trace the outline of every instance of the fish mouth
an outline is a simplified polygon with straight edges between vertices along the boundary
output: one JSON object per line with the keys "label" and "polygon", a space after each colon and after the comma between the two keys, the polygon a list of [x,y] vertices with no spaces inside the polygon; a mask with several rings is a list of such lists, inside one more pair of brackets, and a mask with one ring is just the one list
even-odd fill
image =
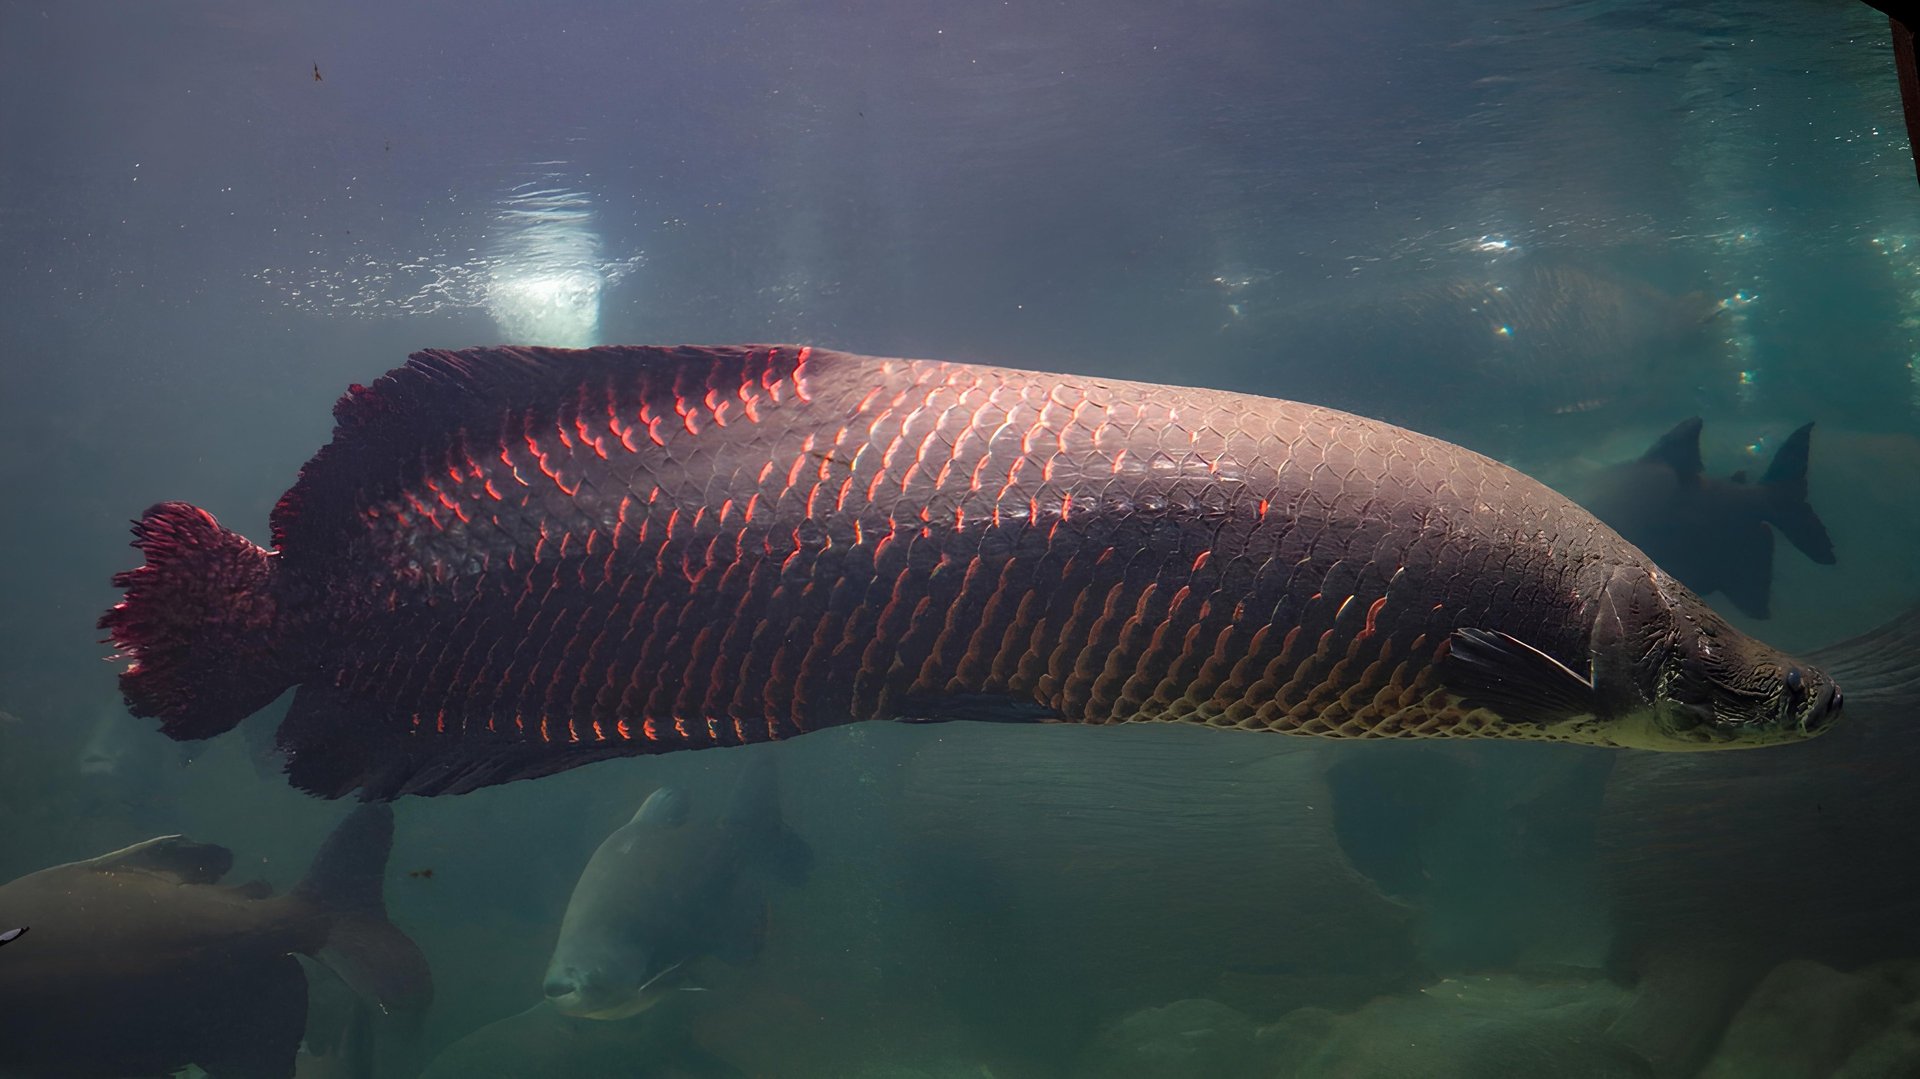
{"label": "fish mouth", "polygon": [[570,1017],[607,1021],[626,1019],[642,1013],[681,988],[683,963],[677,962],[662,969],[636,987],[615,991],[590,986],[576,986],[558,994],[549,991],[549,1000],[557,1011]]}

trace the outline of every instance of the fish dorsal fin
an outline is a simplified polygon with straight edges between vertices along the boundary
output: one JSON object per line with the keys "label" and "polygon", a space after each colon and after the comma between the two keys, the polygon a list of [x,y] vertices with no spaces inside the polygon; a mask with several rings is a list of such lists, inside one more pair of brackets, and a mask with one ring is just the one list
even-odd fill
{"label": "fish dorsal fin", "polygon": [[759,413],[806,403],[808,378],[836,353],[800,347],[751,345],[715,347],[612,346],[578,350],[537,347],[507,347],[421,352],[367,386],[355,385],[335,404],[333,438],[306,465],[272,513],[273,544],[297,547],[307,559],[351,542],[359,509],[411,493],[433,495],[426,482],[480,483],[471,470],[489,469],[502,453],[548,431],[557,475],[566,472],[573,434],[597,429],[601,457],[618,445],[625,452],[650,452],[678,437],[670,428],[650,435],[640,417],[643,404],[672,413],[677,402],[755,396]]}
{"label": "fish dorsal fin", "polygon": [[1704,469],[1699,444],[1702,422],[1701,417],[1693,417],[1683,421],[1658,439],[1641,458],[1641,462],[1665,465],[1684,478],[1697,478]]}
{"label": "fish dorsal fin", "polygon": [[230,850],[219,845],[196,842],[178,834],[153,838],[73,865],[102,873],[138,872],[169,879],[182,884],[211,884],[220,880],[231,867],[234,858]]}
{"label": "fish dorsal fin", "polygon": [[1800,499],[1805,497],[1810,457],[1810,436],[1814,424],[1810,422],[1796,429],[1782,442],[1760,482],[1774,486],[1796,488]]}
{"label": "fish dorsal fin", "polygon": [[675,828],[683,825],[688,818],[690,810],[690,797],[684,789],[675,787],[661,787],[648,796],[636,812],[630,823],[660,828]]}

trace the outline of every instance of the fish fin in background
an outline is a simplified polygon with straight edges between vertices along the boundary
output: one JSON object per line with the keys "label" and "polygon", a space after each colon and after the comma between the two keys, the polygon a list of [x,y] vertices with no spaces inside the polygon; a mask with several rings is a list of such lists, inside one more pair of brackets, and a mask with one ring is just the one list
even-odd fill
{"label": "fish fin in background", "polygon": [[1577,716],[1595,714],[1599,707],[1593,682],[1542,651],[1506,633],[1464,627],[1451,634],[1446,687],[1459,694],[1469,706],[1489,708],[1511,722],[1531,722],[1546,725]]}
{"label": "fish fin in background", "polygon": [[75,864],[98,873],[142,872],[183,884],[216,884],[231,868],[234,856],[228,848],[215,844],[196,842],[177,834],[154,838]]}
{"label": "fish fin in background", "polygon": [[160,718],[165,734],[180,740],[207,738],[226,731],[279,696],[295,680],[279,656],[277,606],[269,588],[273,568],[269,552],[221,526],[211,514],[185,503],[169,502],[151,506],[133,526],[134,546],[144,554],[144,565],[115,575],[112,583],[126,595],[97,621],[115,646],[135,659],[119,681],[129,709],[136,716]]}
{"label": "fish fin in background", "polygon": [[300,685],[275,738],[287,760],[286,775],[296,788],[324,798],[339,798],[359,787],[362,800],[383,801],[410,794],[431,795],[458,794],[509,780],[549,775],[621,754],[615,745],[583,743],[573,751],[560,751],[549,745],[468,739],[457,746],[421,749],[407,737],[408,722],[386,716],[382,706],[324,684]]}
{"label": "fish fin in background", "polygon": [[809,879],[814,858],[810,844],[786,826],[780,807],[780,792],[777,768],[773,754],[758,750],[749,756],[722,817],[722,826],[737,829],[746,836],[758,862],[775,881],[791,886],[803,885]]}
{"label": "fish fin in background", "polygon": [[1682,481],[1696,481],[1705,469],[1700,449],[1700,438],[1703,422],[1700,417],[1693,417],[1681,422],[1661,437],[1640,458],[1643,463],[1668,466]]}
{"label": "fish fin in background", "polygon": [[275,890],[269,882],[256,879],[232,886],[230,890],[236,894],[245,898],[255,900],[262,900],[272,898],[275,894]]}
{"label": "fish fin in background", "polygon": [[1833,545],[1825,527],[1808,501],[1808,471],[1812,422],[1795,430],[1780,447],[1760,482],[1766,491],[1765,519],[1776,528],[1797,548],[1817,564],[1830,565],[1837,561]]}
{"label": "fish fin in background", "polygon": [[1020,723],[1057,721],[1063,718],[1056,709],[1034,700],[1010,694],[980,692],[976,693],[915,693],[900,698],[894,705],[894,717],[897,721],[911,723],[934,723],[954,721]]}
{"label": "fish fin in background", "polygon": [[661,787],[652,792],[636,811],[630,823],[638,823],[659,828],[674,828],[683,825],[689,817],[691,801],[684,789],[673,787]]}
{"label": "fish fin in background", "polygon": [[1775,541],[1772,532],[1763,521],[1751,521],[1721,550],[1715,579],[1719,588],[1737,608],[1750,617],[1763,620],[1770,617],[1770,597]]}
{"label": "fish fin in background", "polygon": [[1911,722],[1911,712],[1920,707],[1920,605],[1915,605],[1881,626],[1850,639],[1809,652],[1804,658],[1830,675],[1844,693],[1847,707],[1865,703],[1896,706],[1900,722]]}
{"label": "fish fin in background", "polygon": [[419,1014],[432,999],[431,973],[419,946],[387,919],[383,897],[383,882],[393,834],[392,808],[376,802],[357,806],[323,843],[306,875],[289,897],[292,901],[319,912],[327,920],[326,940],[315,956],[358,993],[385,1009]]}

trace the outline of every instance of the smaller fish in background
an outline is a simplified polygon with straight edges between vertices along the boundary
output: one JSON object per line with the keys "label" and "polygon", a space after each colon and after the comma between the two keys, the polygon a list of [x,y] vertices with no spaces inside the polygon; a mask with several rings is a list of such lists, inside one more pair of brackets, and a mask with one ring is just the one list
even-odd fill
{"label": "smaller fish in background", "polygon": [[1769,618],[1775,529],[1817,564],[1832,565],[1837,560],[1831,539],[1808,500],[1808,470],[1812,422],[1789,434],[1756,484],[1741,470],[1725,481],[1706,477],[1700,447],[1702,420],[1695,416],[1675,426],[1637,460],[1612,466],[1593,479],[1579,500],[1595,515],[1641,549],[1661,567],[1702,596],[1721,591],[1745,615]]}
{"label": "smaller fish in background", "polygon": [[696,816],[687,790],[665,786],[651,793],[629,822],[609,835],[591,856],[570,898],[545,981],[546,998],[565,1016],[609,1020],[634,1016],[684,988],[688,965],[709,955],[737,965],[756,959],[764,940],[768,913],[767,882],[801,885],[809,873],[813,853],[806,843],[786,828],[780,816],[777,777],[770,754],[751,754],[725,811]]}
{"label": "smaller fish in background", "polygon": [[97,857],[41,870],[0,885],[0,911],[33,925],[31,936],[17,932],[0,963],[0,1075],[120,1076],[168,1074],[195,1063],[212,1076],[291,1076],[308,1016],[309,986],[296,954],[314,957],[384,1011],[423,1012],[432,997],[426,957],[387,917],[381,891],[393,828],[391,808],[370,803],[350,812],[322,845],[304,879],[284,897],[257,881],[232,887],[221,882],[234,862],[229,849],[170,834]]}
{"label": "smaller fish in background", "polygon": [[8,944],[24,935],[30,927],[24,926],[0,932],[0,945]]}

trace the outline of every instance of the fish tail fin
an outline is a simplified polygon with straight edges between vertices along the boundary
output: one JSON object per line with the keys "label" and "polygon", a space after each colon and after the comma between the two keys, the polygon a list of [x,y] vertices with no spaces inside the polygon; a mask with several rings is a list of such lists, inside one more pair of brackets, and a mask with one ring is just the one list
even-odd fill
{"label": "fish tail fin", "polygon": [[134,544],[146,558],[143,566],[114,575],[112,584],[125,591],[123,599],[99,618],[98,627],[108,632],[110,642],[134,661],[120,678],[121,689],[132,714],[161,718],[163,733],[180,740],[207,738],[227,730],[277,697],[293,681],[278,657],[278,611],[270,586],[273,565],[268,552],[219,524],[209,512],[184,503],[170,502],[151,506],[133,526]]}
{"label": "fish tail fin", "polygon": [[1824,525],[1808,502],[1808,472],[1812,423],[1807,423],[1793,432],[1776,453],[1761,482],[1767,493],[1766,519],[1810,559],[1821,564],[1833,564],[1836,559],[1832,543]]}
{"label": "fish tail fin", "polygon": [[384,905],[383,885],[393,832],[393,811],[386,803],[369,802],[356,806],[324,841],[305,877],[290,895],[290,900],[319,915],[326,929],[313,954],[356,992],[388,1011],[423,1013],[433,997],[431,975],[425,956],[414,942],[388,919]]}
{"label": "fish tail fin", "polygon": [[778,775],[772,752],[759,751],[745,754],[745,764],[723,818],[725,823],[752,836],[770,876],[783,883],[797,886],[805,883],[810,875],[814,855],[809,843],[785,825],[781,811]]}

